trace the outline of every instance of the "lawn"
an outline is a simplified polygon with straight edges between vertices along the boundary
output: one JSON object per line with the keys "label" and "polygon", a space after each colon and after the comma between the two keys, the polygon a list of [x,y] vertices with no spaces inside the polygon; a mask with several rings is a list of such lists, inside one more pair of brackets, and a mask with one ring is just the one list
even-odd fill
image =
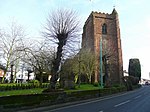
{"label": "lawn", "polygon": [[[41,88],[33,88],[35,89],[30,89],[18,90],[4,91],[0,91],[0,97],[3,96],[19,95],[32,94],[38,94],[43,93],[41,92],[45,89]],[[68,92],[76,91],[85,90],[90,90],[99,89],[99,85],[98,87],[96,87],[91,84],[81,84],[79,88],[77,84],[75,88],[76,89],[66,90],[64,91]]]}
{"label": "lawn", "polygon": [[97,87],[91,84],[81,84],[79,88],[78,85],[77,85],[75,89],[78,90],[88,90],[99,89],[101,87],[97,86]]}
{"label": "lawn", "polygon": [[81,84],[80,87],[77,85],[76,85],[75,89],[67,90],[64,91],[69,92],[70,92],[84,90],[91,90],[100,89],[100,87],[99,86],[95,86],[91,84]]}
{"label": "lawn", "polygon": [[15,95],[19,95],[32,94],[38,94],[42,93],[43,89],[44,88],[33,88],[35,89],[30,89],[18,90],[4,91],[0,91],[0,97],[3,96],[8,96]]}

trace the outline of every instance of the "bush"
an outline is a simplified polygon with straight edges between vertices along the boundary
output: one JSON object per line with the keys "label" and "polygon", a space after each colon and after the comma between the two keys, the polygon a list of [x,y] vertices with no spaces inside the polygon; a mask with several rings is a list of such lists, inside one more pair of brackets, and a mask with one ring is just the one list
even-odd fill
{"label": "bush", "polygon": [[135,88],[132,87],[138,85],[138,78],[133,76],[126,76],[124,77],[123,78],[124,83],[127,88],[127,90],[131,90]]}
{"label": "bush", "polygon": [[[4,91],[17,90],[26,89],[39,88],[40,86],[39,81],[35,80],[36,81],[33,81],[30,83],[16,84],[12,83],[8,84],[0,84],[0,91]],[[50,83],[43,83],[41,87],[42,88],[47,88],[49,84]]]}
{"label": "bush", "polygon": [[119,92],[119,88],[115,87],[113,87],[112,86],[111,91],[112,94],[117,93]]}
{"label": "bush", "polygon": [[33,80],[28,83],[32,83],[34,86],[34,87],[38,88],[36,87],[40,87],[40,82],[37,80]]}
{"label": "bush", "polygon": [[57,81],[56,85],[55,86],[56,89],[59,89],[61,87],[59,82]]}
{"label": "bush", "polygon": [[98,88],[99,84],[98,82],[94,82],[93,84],[96,88],[97,86]]}
{"label": "bush", "polygon": [[78,91],[68,92],[67,95],[69,97],[74,97],[74,99],[79,99],[77,98],[82,99],[90,98],[97,97],[101,94],[100,93],[99,89],[95,90],[86,90]]}
{"label": "bush", "polygon": [[[51,103],[51,102],[55,102],[59,95],[61,94],[57,93],[54,93],[56,94],[40,94],[24,95],[17,95],[2,97],[0,97],[0,105],[4,108],[8,109],[9,108],[16,108],[16,107],[20,108],[20,106],[31,106],[39,104],[43,102],[46,102],[47,101]],[[3,111],[2,108],[1,111]]]}
{"label": "bush", "polygon": [[42,88],[48,88],[49,84],[50,83],[42,83],[41,89]]}
{"label": "bush", "polygon": [[122,85],[118,84],[113,84],[112,87],[120,87]]}

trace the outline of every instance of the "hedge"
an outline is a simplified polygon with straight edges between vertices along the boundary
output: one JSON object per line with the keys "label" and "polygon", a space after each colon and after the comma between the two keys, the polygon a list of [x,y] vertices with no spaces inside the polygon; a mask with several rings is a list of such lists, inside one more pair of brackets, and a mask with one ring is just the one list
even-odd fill
{"label": "hedge", "polygon": [[44,93],[40,94],[24,95],[16,95],[10,96],[0,97],[0,108],[3,109],[9,109],[18,107],[18,108],[26,106],[33,106],[44,105],[46,104],[50,106],[50,105],[62,103],[66,102],[70,102],[80,100],[99,97],[109,95],[116,93],[123,92],[123,91],[127,91],[126,87],[113,87],[111,88],[106,88],[94,90],[84,90],[80,91],[64,92],[64,91]]}
{"label": "hedge", "polygon": [[27,89],[38,88],[47,88],[49,84],[50,83],[42,83],[41,87],[40,85],[37,85],[33,83],[29,83],[23,84],[25,83],[21,84],[0,84],[0,91],[4,91],[17,90]]}
{"label": "hedge", "polygon": [[74,99],[79,99],[77,98],[82,99],[80,98],[84,99],[88,98],[86,97],[90,98],[104,96],[113,94],[125,91],[127,91],[126,87],[122,86],[123,87],[117,87],[107,88],[92,90],[88,90],[76,91],[68,92],[67,95],[68,97],[72,97],[73,98],[74,96]]}
{"label": "hedge", "polygon": [[47,101],[52,102],[54,103],[60,94],[61,93],[56,93],[54,94],[40,94],[24,95],[16,95],[10,96],[0,97],[0,104],[1,108],[6,109],[17,107],[19,108],[25,106],[32,106],[42,104],[40,103],[45,102]]}

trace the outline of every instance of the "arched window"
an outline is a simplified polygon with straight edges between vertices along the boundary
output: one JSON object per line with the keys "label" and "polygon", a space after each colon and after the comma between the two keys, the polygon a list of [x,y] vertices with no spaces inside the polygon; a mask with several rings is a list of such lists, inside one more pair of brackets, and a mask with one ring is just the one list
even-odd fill
{"label": "arched window", "polygon": [[104,23],[102,26],[102,34],[107,34],[107,25]]}

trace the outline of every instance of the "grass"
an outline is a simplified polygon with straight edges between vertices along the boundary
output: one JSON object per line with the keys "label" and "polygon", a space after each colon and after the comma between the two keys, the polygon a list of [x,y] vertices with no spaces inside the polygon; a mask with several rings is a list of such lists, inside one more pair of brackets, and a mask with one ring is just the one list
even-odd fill
{"label": "grass", "polygon": [[[41,88],[33,88],[35,89],[30,89],[18,90],[4,91],[0,91],[0,97],[5,96],[19,95],[34,94],[38,94],[43,93],[41,92],[45,89]],[[77,84],[75,88],[76,89],[69,90],[65,90],[66,92],[70,92],[84,90],[92,90],[99,89],[99,87],[100,86],[96,87],[91,84],[81,84],[79,88]]]}
{"label": "grass", "polygon": [[88,90],[99,89],[99,86],[97,86],[97,87],[91,84],[81,84],[79,88],[77,84],[76,89],[77,90]]}
{"label": "grass", "polygon": [[69,90],[65,90],[66,92],[70,92],[84,90],[91,90],[100,89],[100,87],[98,85],[97,87],[91,84],[81,84],[80,87],[77,85],[76,85],[75,89]]}
{"label": "grass", "polygon": [[42,93],[43,89],[41,88],[35,88],[33,89],[29,89],[21,90],[17,90],[5,91],[1,91],[0,93],[0,97],[3,96],[7,96],[16,95],[20,95],[33,94],[38,94]]}

